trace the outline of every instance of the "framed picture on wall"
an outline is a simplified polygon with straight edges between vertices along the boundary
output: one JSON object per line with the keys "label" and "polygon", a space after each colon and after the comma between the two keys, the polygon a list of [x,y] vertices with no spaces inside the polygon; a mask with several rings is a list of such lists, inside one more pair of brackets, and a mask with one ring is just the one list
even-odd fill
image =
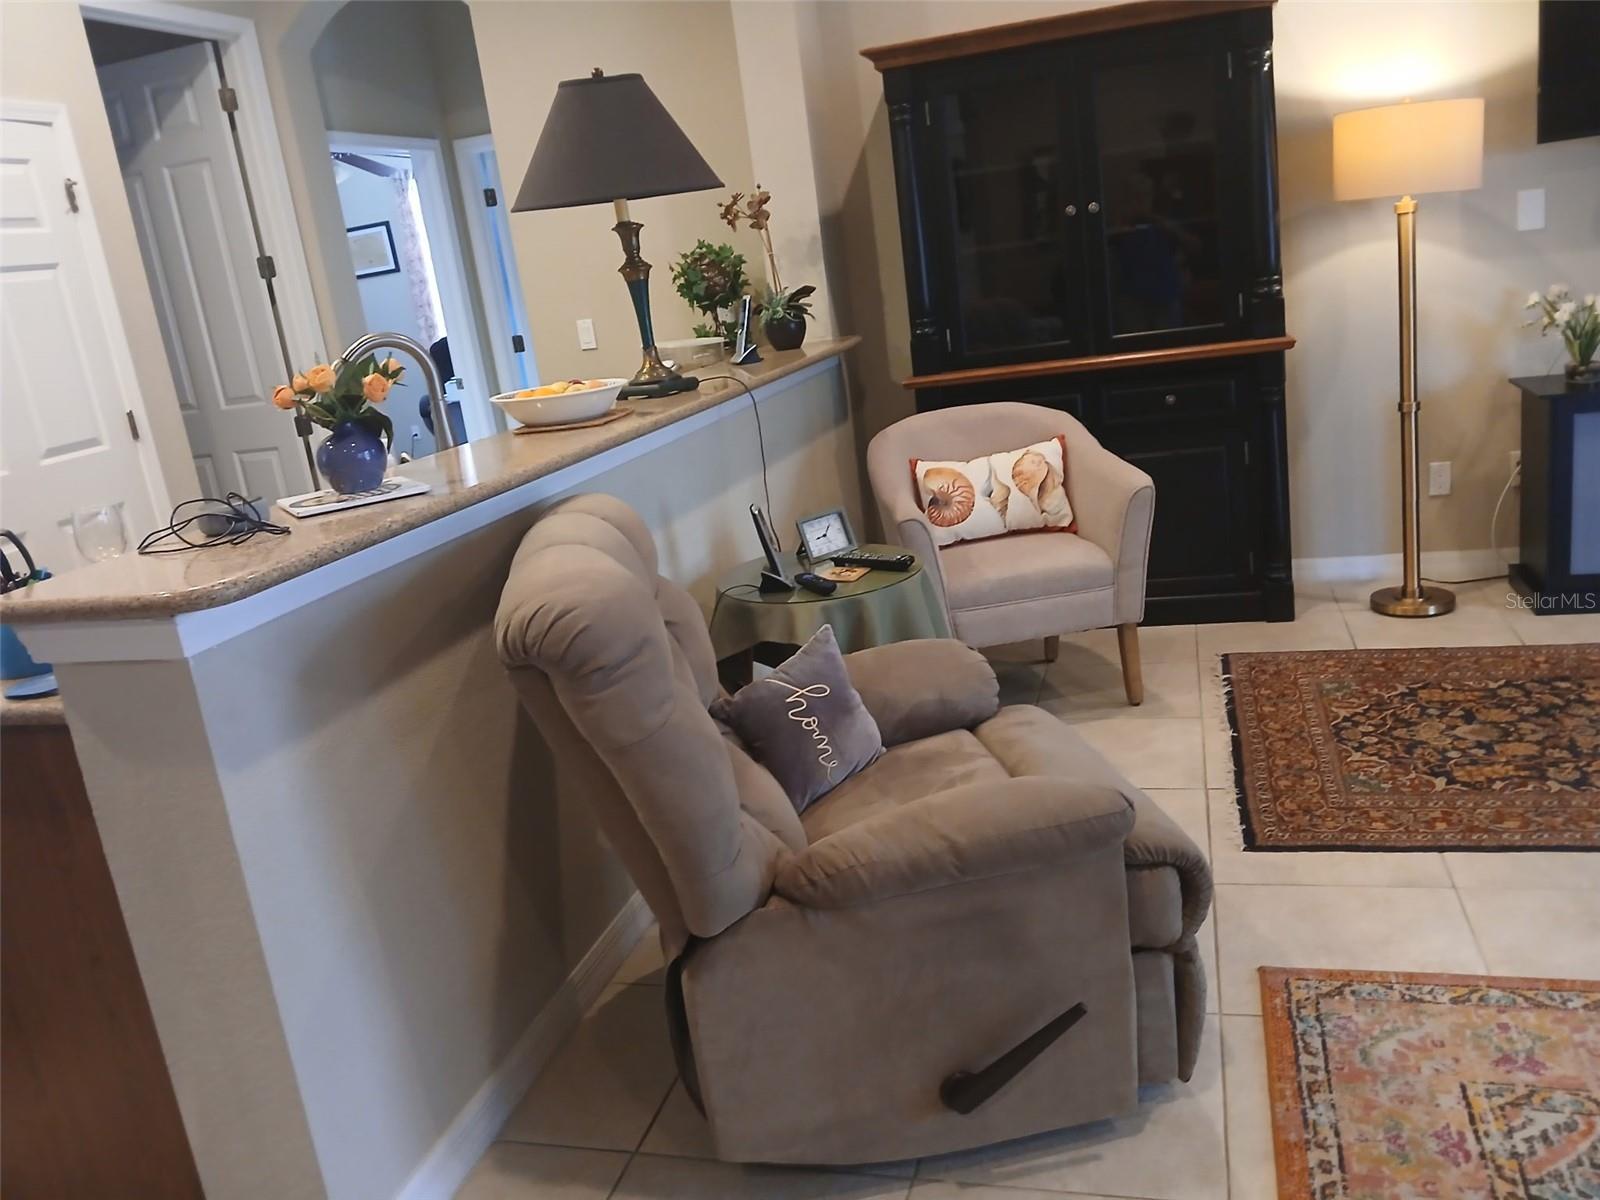
{"label": "framed picture on wall", "polygon": [[400,272],[394,239],[389,221],[379,221],[347,228],[347,237],[355,274],[358,279]]}

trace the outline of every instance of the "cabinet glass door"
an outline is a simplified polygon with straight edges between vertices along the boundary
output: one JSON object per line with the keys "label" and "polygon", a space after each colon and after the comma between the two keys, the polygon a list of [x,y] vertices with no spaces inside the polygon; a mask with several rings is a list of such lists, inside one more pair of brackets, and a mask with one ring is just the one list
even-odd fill
{"label": "cabinet glass door", "polygon": [[1196,340],[1232,323],[1238,299],[1224,268],[1228,253],[1221,188],[1224,164],[1222,117],[1227,62],[1223,53],[1162,54],[1158,61],[1110,62],[1094,66],[1089,79],[1089,134],[1095,151],[1090,189],[1099,208],[1090,235],[1101,240],[1105,300],[1100,318],[1113,350]]}
{"label": "cabinet glass door", "polygon": [[1017,69],[973,74],[970,70],[947,90],[935,90],[929,102],[928,119],[936,149],[934,199],[942,236],[936,238],[952,365],[1063,356],[1086,351],[1088,339],[1082,321],[1085,287],[1081,272],[1081,232],[1073,186],[1077,171],[1070,126],[1063,108],[1063,90],[1052,71]]}

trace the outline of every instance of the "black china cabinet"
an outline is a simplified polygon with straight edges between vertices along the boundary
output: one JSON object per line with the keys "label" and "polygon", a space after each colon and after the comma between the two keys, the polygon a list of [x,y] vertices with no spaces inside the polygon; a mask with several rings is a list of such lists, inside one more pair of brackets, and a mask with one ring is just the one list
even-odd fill
{"label": "black china cabinet", "polygon": [[865,50],[883,75],[894,155],[909,310],[917,409],[1015,399],[1057,407],[1083,421],[1108,448],[1149,472],[1157,486],[1146,619],[1149,623],[1293,618],[1284,409],[1285,324],[1278,240],[1270,0],[1151,0]]}

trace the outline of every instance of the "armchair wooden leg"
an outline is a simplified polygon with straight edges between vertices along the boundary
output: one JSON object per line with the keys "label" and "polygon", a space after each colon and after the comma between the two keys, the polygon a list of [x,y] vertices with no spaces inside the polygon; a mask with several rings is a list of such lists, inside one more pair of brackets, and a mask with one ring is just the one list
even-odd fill
{"label": "armchair wooden leg", "polygon": [[1051,663],[1056,662],[1059,654],[1059,645],[1060,639],[1057,635],[1044,638],[1044,662]]}
{"label": "armchair wooden leg", "polygon": [[1124,679],[1126,697],[1130,705],[1136,706],[1141,704],[1143,699],[1143,688],[1137,624],[1125,623],[1117,626],[1118,645]]}

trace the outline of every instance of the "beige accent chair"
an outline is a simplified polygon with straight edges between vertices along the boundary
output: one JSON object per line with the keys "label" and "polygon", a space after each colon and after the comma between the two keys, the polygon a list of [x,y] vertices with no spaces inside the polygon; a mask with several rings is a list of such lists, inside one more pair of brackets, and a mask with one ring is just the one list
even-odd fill
{"label": "beige accent chair", "polygon": [[496,617],[497,647],[518,693],[557,757],[559,787],[585,801],[661,923],[669,1030],[686,1089],[706,1115],[718,1155],[734,1161],[857,1163],[931,1155],[1113,1116],[1136,1108],[1138,1084],[1189,1078],[1202,1036],[1205,984],[1194,937],[1210,905],[1211,877],[1200,851],[1156,805],[1113,770],[1065,725],[1035,707],[999,708],[996,677],[983,657],[952,639],[896,643],[845,656],[851,678],[879,726],[887,752],[797,816],[779,784],[707,710],[720,693],[705,617],[687,591],[658,575],[656,549],[645,523],[619,499],[589,494],[560,504],[536,522],[517,551]]}
{"label": "beige accent chair", "polygon": [[[884,429],[872,439],[867,454],[869,478],[882,518],[886,538],[915,552],[936,580],[954,635],[972,647],[985,647],[1044,638],[1046,660],[1056,660],[1060,634],[1115,626],[1128,702],[1137,706],[1144,698],[1136,627],[1143,617],[1155,485],[1147,474],[1108,451],[1073,417],[1052,408],[1012,402],[992,402],[919,413]],[[1077,534],[1056,533],[986,539],[936,549],[929,524],[918,503],[909,464],[911,459],[963,461],[1049,439],[1060,434],[1066,439],[1066,490],[1077,524]]]}

